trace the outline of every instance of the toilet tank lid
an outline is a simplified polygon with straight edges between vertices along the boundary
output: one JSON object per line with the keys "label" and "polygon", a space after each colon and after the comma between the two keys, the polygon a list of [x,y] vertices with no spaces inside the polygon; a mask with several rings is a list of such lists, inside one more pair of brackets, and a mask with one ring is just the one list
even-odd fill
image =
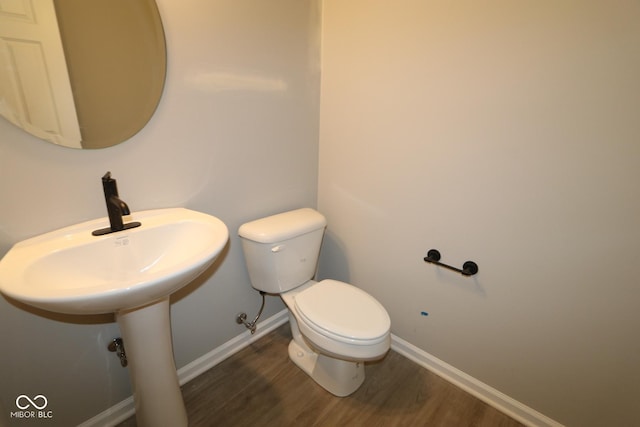
{"label": "toilet tank lid", "polygon": [[274,215],[249,222],[244,224],[240,227],[238,232],[240,237],[260,243],[273,243],[289,239],[296,236],[305,234],[326,227],[326,220],[323,215],[311,208],[303,208]]}

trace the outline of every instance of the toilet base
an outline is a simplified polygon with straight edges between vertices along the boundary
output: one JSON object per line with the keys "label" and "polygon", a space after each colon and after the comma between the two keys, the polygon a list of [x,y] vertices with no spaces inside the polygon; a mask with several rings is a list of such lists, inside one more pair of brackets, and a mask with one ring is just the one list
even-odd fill
{"label": "toilet base", "polygon": [[305,345],[292,340],[288,346],[288,350],[290,358],[295,364],[312,378],[318,384],[331,393],[339,397],[344,397],[349,395],[356,391],[362,384],[365,378],[364,362],[347,361],[326,356],[322,354],[315,353]]}

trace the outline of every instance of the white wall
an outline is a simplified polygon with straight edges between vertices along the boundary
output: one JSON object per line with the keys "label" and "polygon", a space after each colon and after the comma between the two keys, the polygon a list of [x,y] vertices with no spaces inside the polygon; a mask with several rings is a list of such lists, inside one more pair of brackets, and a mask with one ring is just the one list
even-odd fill
{"label": "white wall", "polygon": [[[217,269],[179,295],[171,308],[176,361],[179,368],[246,330],[234,322],[237,312],[256,313],[260,303],[259,295],[251,289],[236,235],[238,226],[245,221],[292,208],[315,205],[317,200],[319,61],[319,7],[317,1],[275,0],[264,2],[241,0],[196,0],[182,1],[158,0],[165,27],[169,66],[165,91],[159,109],[146,128],[130,140],[113,148],[94,151],[80,151],[49,145],[24,134],[4,121],[0,121],[0,256],[16,241],[70,224],[106,215],[100,178],[109,169],[117,180],[121,196],[133,210],[182,206],[219,216],[230,228],[230,244]],[[3,419],[15,410],[15,398],[21,394],[46,396],[56,425],[75,425],[130,396],[128,373],[105,348],[109,341],[120,334],[110,315],[96,318],[53,315],[19,306],[0,297],[0,399]],[[277,298],[269,298],[264,316],[270,316],[284,307]],[[9,425],[43,425],[43,421],[14,420]]]}
{"label": "white wall", "polygon": [[[637,403],[640,399],[640,290],[637,271],[640,236],[640,3],[624,1],[404,1],[324,0],[323,7],[319,193],[318,208],[327,215],[329,224],[319,276],[347,279],[378,297],[391,314],[393,333],[549,417],[571,426],[640,425]],[[445,261],[459,267],[467,260],[478,262],[480,274],[469,279],[422,262],[429,248],[439,248]]]}

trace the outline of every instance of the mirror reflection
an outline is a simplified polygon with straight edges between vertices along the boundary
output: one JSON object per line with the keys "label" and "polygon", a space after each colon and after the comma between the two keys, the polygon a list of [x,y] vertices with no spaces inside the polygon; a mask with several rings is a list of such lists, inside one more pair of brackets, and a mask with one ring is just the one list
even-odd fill
{"label": "mirror reflection", "polygon": [[73,148],[105,148],[125,141],[142,129],[154,113],[162,93],[166,72],[166,50],[163,30],[158,10],[154,0],[0,0],[0,115],[26,131],[46,141]]}

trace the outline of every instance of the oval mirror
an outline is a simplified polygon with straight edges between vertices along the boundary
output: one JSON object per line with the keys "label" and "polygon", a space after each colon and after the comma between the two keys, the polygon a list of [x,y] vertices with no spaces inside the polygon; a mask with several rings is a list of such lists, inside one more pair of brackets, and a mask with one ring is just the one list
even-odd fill
{"label": "oval mirror", "polygon": [[60,145],[76,148],[105,148],[127,140],[143,128],[154,113],[162,94],[166,72],[166,47],[160,15],[154,0],[0,0],[0,114],[7,120],[39,138]]}

